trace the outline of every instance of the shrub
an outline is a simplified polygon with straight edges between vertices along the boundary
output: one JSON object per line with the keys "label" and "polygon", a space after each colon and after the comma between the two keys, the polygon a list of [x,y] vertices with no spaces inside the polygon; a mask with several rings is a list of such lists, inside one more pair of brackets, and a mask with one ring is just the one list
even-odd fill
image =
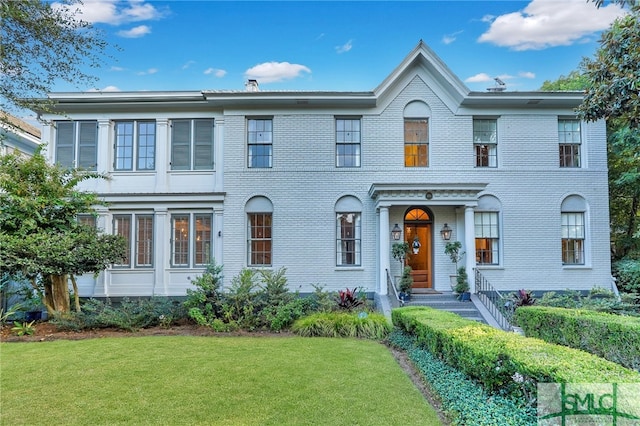
{"label": "shrub", "polygon": [[535,409],[524,399],[488,393],[483,387],[459,371],[443,362],[427,350],[419,347],[416,338],[396,328],[389,336],[387,341],[393,347],[403,350],[422,374],[431,390],[440,400],[442,409],[451,420],[452,424],[461,425],[492,426],[497,425],[532,426],[537,424]]}
{"label": "shrub", "polygon": [[384,315],[375,313],[368,314],[364,312],[358,314],[343,312],[324,312],[310,315],[299,319],[294,322],[291,328],[292,332],[305,337],[353,337],[379,340],[385,338],[391,330],[391,325]]}
{"label": "shrub", "polygon": [[[187,289],[187,298],[184,303],[184,308],[190,312],[197,312],[204,317],[206,323],[210,322],[222,315],[222,308],[224,300],[221,287],[223,278],[222,271],[222,266],[216,264],[214,259],[206,268],[205,272],[191,281],[194,289]],[[188,315],[198,323],[198,320]],[[196,307],[197,311],[191,309]]]}
{"label": "shrub", "polygon": [[516,310],[516,319],[525,332],[527,336],[539,338],[549,342],[584,350],[632,369],[640,370],[640,319],[635,317],[629,317],[584,310],[578,310],[548,307],[529,307]]}
{"label": "shrub", "polygon": [[340,290],[335,298],[338,308],[345,310],[352,310],[362,306],[365,304],[365,297],[363,293],[358,291],[357,286],[351,290],[348,288],[345,290]]}
{"label": "shrub", "polygon": [[640,259],[625,258],[618,261],[613,264],[613,272],[617,279],[617,286],[623,291],[633,293],[640,293]]}
{"label": "shrub", "polygon": [[574,290],[568,290],[562,293],[550,292],[546,292],[538,301],[538,306],[546,306],[579,309],[586,309],[595,311],[637,316],[640,316],[640,311],[637,302],[638,300],[635,294],[622,294],[619,300],[612,291],[606,289],[595,287],[586,295]]}
{"label": "shrub", "polygon": [[419,343],[443,360],[472,378],[478,380],[491,392],[502,391],[515,397],[521,396],[523,392],[535,394],[535,387],[538,382],[580,383],[640,383],[640,374],[588,353],[574,349],[548,343],[538,339],[528,338],[493,328],[487,325],[464,319],[455,314],[424,307],[407,307],[392,310],[392,316],[394,324],[415,335]]}

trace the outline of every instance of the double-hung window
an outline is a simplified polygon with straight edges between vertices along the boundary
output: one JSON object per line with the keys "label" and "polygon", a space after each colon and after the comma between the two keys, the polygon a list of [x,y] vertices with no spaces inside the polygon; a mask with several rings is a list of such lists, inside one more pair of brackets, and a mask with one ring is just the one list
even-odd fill
{"label": "double-hung window", "polygon": [[273,137],[272,119],[268,118],[252,118],[247,120],[247,142],[248,164],[248,168],[272,168],[272,163]]}
{"label": "double-hung window", "polygon": [[473,119],[473,139],[475,155],[475,163],[476,167],[497,167],[497,120],[493,119]]}
{"label": "double-hung window", "polygon": [[581,167],[581,125],[580,120],[574,119],[558,119],[558,126],[559,152],[559,159],[560,167],[567,168],[577,168]]}
{"label": "double-hung window", "polygon": [[562,263],[565,265],[581,265],[585,264],[585,223],[584,212],[561,212],[562,256]]}
{"label": "double-hung window", "polygon": [[359,266],[361,263],[361,218],[360,213],[336,213],[336,232],[337,236],[336,243],[336,251],[337,255],[336,262],[336,266]]}
{"label": "double-hung window", "polygon": [[176,119],[171,121],[171,170],[213,170],[214,166],[214,119]]}
{"label": "double-hung window", "polygon": [[156,125],[155,121],[117,121],[115,124],[115,141],[114,170],[155,170]]}
{"label": "double-hung window", "polygon": [[360,125],[360,119],[356,118],[336,118],[336,167],[360,167],[361,134]]}
{"label": "double-hung window", "polygon": [[480,265],[495,265],[499,264],[499,237],[498,212],[477,212],[474,214],[476,263]]}
{"label": "double-hung window", "polygon": [[272,213],[248,213],[248,241],[247,245],[248,251],[248,260],[249,266],[271,266],[272,262]]}
{"label": "double-hung window", "polygon": [[98,126],[97,121],[59,121],[55,123],[56,133],[55,159],[56,163],[63,167],[71,168],[75,167],[93,171],[97,170],[97,148]]}
{"label": "double-hung window", "polygon": [[411,119],[405,118],[404,123],[404,149],[405,167],[427,167],[429,164],[428,158],[429,154],[428,127],[428,119]]}
{"label": "double-hung window", "polygon": [[121,268],[148,268],[153,267],[154,233],[154,218],[152,214],[118,214],[113,216],[113,234],[122,236],[126,241],[126,253],[124,258],[121,263],[114,265],[114,267]]}
{"label": "double-hung window", "polygon": [[205,266],[210,263],[212,251],[212,214],[208,213],[185,213],[172,215],[171,263],[173,267],[200,267]]}

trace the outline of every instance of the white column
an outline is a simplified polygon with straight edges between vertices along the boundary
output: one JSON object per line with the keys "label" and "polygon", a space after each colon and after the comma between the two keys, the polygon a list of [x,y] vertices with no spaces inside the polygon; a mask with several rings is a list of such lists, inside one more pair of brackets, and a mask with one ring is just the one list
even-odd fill
{"label": "white column", "polygon": [[475,245],[474,208],[470,206],[465,206],[464,215],[465,239],[465,249],[466,253],[465,260],[465,266],[468,276],[469,284],[471,293],[475,293],[475,268],[476,264],[475,259]]}
{"label": "white column", "polygon": [[167,192],[167,187],[168,171],[170,159],[169,125],[168,118],[156,119],[156,159],[155,163],[156,169],[156,174],[155,191],[160,193]]}
{"label": "white column", "polygon": [[169,295],[169,289],[170,279],[169,270],[169,244],[167,244],[170,238],[165,231],[168,229],[168,220],[169,216],[167,207],[162,206],[154,208],[155,217],[154,220],[154,265],[155,279],[153,295]]}
{"label": "white column", "polygon": [[113,170],[113,153],[111,150],[112,144],[110,138],[111,121],[108,119],[98,119],[98,136],[97,169],[98,172],[105,172]]}
{"label": "white column", "polygon": [[390,248],[389,244],[390,242],[389,237],[390,233],[389,228],[389,207],[380,207],[379,212],[379,269],[379,295],[387,295],[387,270],[390,270]]}

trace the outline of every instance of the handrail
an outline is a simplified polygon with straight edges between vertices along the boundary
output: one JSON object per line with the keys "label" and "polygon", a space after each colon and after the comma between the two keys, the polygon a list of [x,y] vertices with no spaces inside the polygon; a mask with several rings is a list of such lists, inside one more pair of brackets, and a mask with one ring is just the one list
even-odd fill
{"label": "handrail", "polygon": [[394,301],[393,297],[389,297],[390,300],[393,307],[400,307],[404,306],[404,301],[400,299],[397,290],[393,281],[391,277],[390,273],[388,269],[385,269],[386,273],[387,286],[388,292],[391,296],[391,294],[389,291],[391,288],[393,292],[393,295],[395,295],[395,299]]}
{"label": "handrail", "polygon": [[616,277],[612,276],[611,277],[611,289],[615,296],[617,301],[619,302],[621,299],[619,291],[616,283],[617,281]]}
{"label": "handrail", "polygon": [[498,307],[497,303],[501,303],[504,299],[502,294],[492,286],[490,282],[483,276],[477,268],[475,270],[475,285],[478,298],[486,308],[503,330],[511,331],[512,327],[507,318],[506,318]]}

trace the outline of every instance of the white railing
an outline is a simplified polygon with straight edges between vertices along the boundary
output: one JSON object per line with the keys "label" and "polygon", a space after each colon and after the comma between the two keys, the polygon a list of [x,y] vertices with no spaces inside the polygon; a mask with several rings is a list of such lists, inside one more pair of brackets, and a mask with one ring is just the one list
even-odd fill
{"label": "white railing", "polygon": [[503,314],[497,305],[504,303],[504,298],[502,294],[492,286],[490,282],[481,274],[479,270],[475,269],[475,278],[476,292],[479,299],[503,330],[512,331],[512,327],[507,318]]}
{"label": "white railing", "polygon": [[387,287],[389,297],[392,307],[396,308],[404,306],[404,301],[400,299],[400,298],[395,285],[391,277],[388,269],[385,269],[386,273]]}

